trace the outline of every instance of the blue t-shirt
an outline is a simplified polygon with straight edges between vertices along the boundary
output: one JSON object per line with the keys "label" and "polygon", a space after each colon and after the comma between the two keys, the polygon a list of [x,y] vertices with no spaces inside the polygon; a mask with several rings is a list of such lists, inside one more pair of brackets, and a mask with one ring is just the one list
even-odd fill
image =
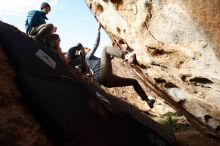
{"label": "blue t-shirt", "polygon": [[29,12],[27,18],[25,22],[25,28],[27,33],[31,27],[36,27],[42,24],[45,24],[48,19],[46,16],[46,13],[42,11],[34,10],[33,10]]}

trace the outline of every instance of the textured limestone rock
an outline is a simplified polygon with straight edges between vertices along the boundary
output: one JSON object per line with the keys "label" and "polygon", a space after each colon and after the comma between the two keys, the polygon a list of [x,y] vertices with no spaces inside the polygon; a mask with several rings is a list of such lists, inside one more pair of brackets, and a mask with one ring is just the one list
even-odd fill
{"label": "textured limestone rock", "polygon": [[185,115],[191,124],[204,133],[220,137],[220,48],[220,1],[218,0],[169,0],[85,0],[94,15],[98,20],[114,42],[123,50],[134,50],[138,57],[138,61],[146,68],[140,68],[139,73],[151,87],[160,97],[165,99]]}

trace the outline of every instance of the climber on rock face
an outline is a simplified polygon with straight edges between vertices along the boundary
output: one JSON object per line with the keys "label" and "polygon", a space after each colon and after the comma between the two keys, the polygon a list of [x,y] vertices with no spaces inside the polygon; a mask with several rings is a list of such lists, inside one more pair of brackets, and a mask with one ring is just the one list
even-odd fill
{"label": "climber on rock face", "polygon": [[[153,107],[155,100],[151,99],[149,99],[140,85],[137,80],[129,78],[124,78],[114,75],[112,71],[111,56],[117,57],[122,59],[126,59],[131,60],[125,56],[128,56],[123,52],[111,46],[106,46],[102,51],[101,58],[99,58],[95,56],[94,55],[99,45],[100,41],[100,36],[101,24],[99,24],[98,27],[98,33],[97,37],[96,42],[93,49],[88,48],[81,45],[79,46],[84,49],[85,56],[84,58],[89,68],[92,72],[92,76],[96,82],[97,82],[106,87],[117,87],[128,86],[132,85],[134,89],[141,98],[146,101],[150,108],[154,108]],[[67,52],[71,52],[71,48],[70,50]],[[132,58],[135,55],[131,55]]]}
{"label": "climber on rock face", "polygon": [[28,12],[28,14],[27,18],[25,22],[25,26],[26,32],[28,35],[33,37],[36,41],[41,43],[41,44],[45,43],[48,48],[58,50],[59,48],[58,43],[57,43],[60,39],[58,34],[53,34],[55,33],[57,28],[52,24],[47,24],[45,20],[49,19],[45,16],[51,11],[51,8],[49,4],[45,2],[43,2],[40,7],[41,11],[37,10],[33,10]]}

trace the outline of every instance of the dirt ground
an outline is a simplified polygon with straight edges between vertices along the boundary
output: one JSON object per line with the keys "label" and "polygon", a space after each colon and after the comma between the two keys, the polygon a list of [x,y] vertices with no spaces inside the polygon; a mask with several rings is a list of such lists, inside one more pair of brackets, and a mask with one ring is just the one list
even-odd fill
{"label": "dirt ground", "polygon": [[184,132],[179,132],[175,133],[175,134],[177,141],[178,146],[220,146],[220,140],[218,140],[214,138],[210,138],[201,134],[198,131],[194,130],[189,130],[191,129],[188,130]]}

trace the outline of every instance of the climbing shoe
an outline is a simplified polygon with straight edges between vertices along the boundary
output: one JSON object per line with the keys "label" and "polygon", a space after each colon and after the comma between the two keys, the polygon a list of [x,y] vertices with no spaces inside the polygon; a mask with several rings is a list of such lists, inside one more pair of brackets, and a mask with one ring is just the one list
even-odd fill
{"label": "climbing shoe", "polygon": [[155,100],[153,99],[149,99],[146,101],[149,107],[152,108],[154,107]]}
{"label": "climbing shoe", "polygon": [[133,52],[126,54],[125,59],[125,60],[129,62],[127,63],[133,64],[137,63],[136,54],[135,52]]}

